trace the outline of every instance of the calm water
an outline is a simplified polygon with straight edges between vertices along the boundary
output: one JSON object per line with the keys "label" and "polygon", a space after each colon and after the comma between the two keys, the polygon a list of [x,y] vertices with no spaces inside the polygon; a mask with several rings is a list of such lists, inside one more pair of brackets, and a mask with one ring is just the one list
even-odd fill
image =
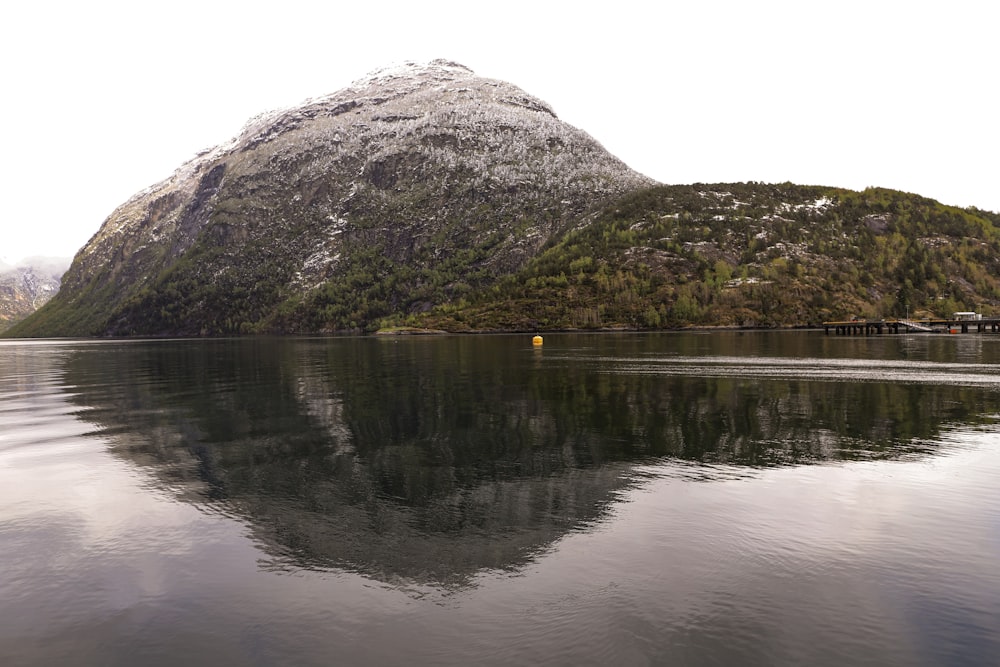
{"label": "calm water", "polygon": [[0,665],[331,665],[998,665],[1000,656],[1000,335],[850,337],[785,332],[640,335],[548,335],[542,349],[532,349],[529,336],[193,341],[0,343]]}

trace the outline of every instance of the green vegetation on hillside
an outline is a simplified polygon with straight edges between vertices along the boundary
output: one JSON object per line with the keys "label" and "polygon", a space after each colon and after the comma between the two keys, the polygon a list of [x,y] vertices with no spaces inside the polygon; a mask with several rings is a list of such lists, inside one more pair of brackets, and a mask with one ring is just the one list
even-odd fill
{"label": "green vegetation on hillside", "polygon": [[1000,303],[1000,231],[996,214],[950,207],[919,196],[883,189],[852,192],[831,187],[752,184],[660,186],[637,192],[608,207],[596,220],[551,244],[519,272],[460,301],[445,304],[427,314],[388,318],[385,323],[455,330],[601,328],[664,328],[693,326],[796,326],[849,317],[888,318],[920,313],[947,316],[957,310],[989,310]]}
{"label": "green vegetation on hillside", "polygon": [[[200,335],[341,331],[370,332],[389,326],[454,331],[628,328],[655,329],[695,326],[799,326],[852,317],[946,316],[964,309],[1000,316],[1000,215],[952,207],[915,195],[878,188],[857,192],[826,187],[748,183],[651,187],[631,193],[592,215],[569,221],[570,232],[553,234],[537,252],[526,246],[522,262],[491,263],[491,251],[515,225],[553,227],[544,210],[528,208],[501,225],[502,234],[489,231],[498,213],[482,205],[482,218],[469,222],[469,213],[457,210],[444,215],[438,233],[416,242],[402,225],[391,234],[392,225],[373,209],[344,235],[336,272],[309,288],[295,283],[294,261],[312,250],[295,246],[297,232],[313,223],[302,217],[279,244],[254,241],[254,226],[243,223],[250,240],[238,245],[216,227],[239,225],[239,211],[212,220],[189,252],[113,310],[74,305],[89,302],[114,304],[116,296],[84,293],[110,287],[96,279],[72,300],[56,298],[25,324],[61,332],[83,325],[93,333]],[[18,325],[8,335],[30,334]],[[382,227],[381,235],[369,235],[365,229]]]}

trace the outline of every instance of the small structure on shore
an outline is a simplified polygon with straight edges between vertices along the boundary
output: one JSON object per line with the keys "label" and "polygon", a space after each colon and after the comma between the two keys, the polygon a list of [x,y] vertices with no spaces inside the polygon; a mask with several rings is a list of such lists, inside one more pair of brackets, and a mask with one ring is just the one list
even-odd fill
{"label": "small structure on shore", "polygon": [[993,332],[1000,333],[1000,317],[984,318],[982,314],[971,311],[958,311],[950,318],[926,318],[917,320],[905,319],[892,319],[868,320],[855,318],[845,321],[829,321],[823,323],[824,331],[830,334],[831,328],[836,335],[866,335],[888,333],[892,334],[922,332],[968,333],[972,331],[979,333]]}

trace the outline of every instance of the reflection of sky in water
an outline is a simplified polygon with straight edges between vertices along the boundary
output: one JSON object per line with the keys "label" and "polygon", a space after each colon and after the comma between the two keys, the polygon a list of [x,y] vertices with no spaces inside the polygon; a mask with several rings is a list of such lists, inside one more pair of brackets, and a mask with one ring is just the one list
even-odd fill
{"label": "reflection of sky in water", "polygon": [[[347,572],[282,569],[256,550],[242,523],[198,510],[155,490],[155,482],[102,450],[100,441],[84,439],[74,454],[67,446],[21,458],[20,470],[36,480],[30,494],[8,467],[0,469],[4,563],[9,565],[0,588],[0,646],[36,638],[52,655],[95,652],[157,628],[166,633],[133,652],[150,659],[162,648],[201,665],[211,659],[245,660],[252,655],[303,659],[328,654],[390,660],[402,652],[417,662],[505,664],[549,660],[620,662],[652,655],[689,664],[741,658],[742,664],[807,661],[811,664],[840,664],[868,656],[893,656],[895,664],[938,664],[958,660],[971,664],[997,646],[995,619],[1000,611],[998,504],[994,481],[1000,477],[1000,447],[996,435],[956,431],[946,436],[947,450],[932,459],[751,470],[710,465],[701,481],[687,480],[690,463],[670,461],[637,469],[638,486],[621,492],[604,520],[568,534],[517,572],[481,572],[469,588],[439,591],[403,580],[378,583]],[[14,498],[28,501],[12,511]]]}
{"label": "reflection of sky in water", "polygon": [[[936,436],[931,454],[894,461],[869,461],[769,468],[704,463],[668,458],[618,465],[622,478],[599,516],[558,535],[514,569],[481,569],[463,586],[450,588],[331,567],[312,570],[261,543],[251,514],[228,511],[226,501],[208,502],[164,485],[155,468],[109,454],[116,433],[102,435],[69,396],[55,365],[22,358],[15,374],[19,390],[0,390],[0,583],[0,656],[6,664],[73,662],[77,664],[173,663],[397,663],[402,655],[410,664],[643,664],[984,664],[1000,650],[1000,438],[991,427],[952,426]],[[870,362],[686,357],[651,362],[658,369],[774,369],[787,378],[840,379],[840,371],[882,380]],[[884,363],[908,383],[933,374],[983,377],[980,364]],[[305,390],[307,409],[338,425],[343,404],[324,403]],[[650,361],[637,358],[615,361],[627,369]],[[356,456],[350,447],[337,449],[337,456]]]}

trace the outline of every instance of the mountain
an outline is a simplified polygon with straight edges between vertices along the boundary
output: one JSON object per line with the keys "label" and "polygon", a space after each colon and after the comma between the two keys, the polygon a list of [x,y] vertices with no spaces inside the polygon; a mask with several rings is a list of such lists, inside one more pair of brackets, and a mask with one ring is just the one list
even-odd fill
{"label": "mountain", "polygon": [[604,150],[591,136],[559,120],[549,105],[508,83],[480,77],[460,64],[439,60],[378,71],[337,93],[252,119],[235,140],[199,155],[167,179],[134,196],[114,211],[74,260],[57,298],[16,330],[18,335],[210,335],[253,332],[309,332],[373,329],[384,316],[422,311],[460,298],[520,268],[548,242],[582,221],[595,207],[651,183]]}
{"label": "mountain", "polygon": [[1000,214],[956,208],[917,195],[878,188],[857,192],[832,187],[760,183],[661,185],[632,171],[585,133],[560,121],[549,105],[510,84],[477,76],[462,65],[442,60],[377,71],[342,91],[251,120],[233,141],[200,154],[167,178],[121,205],[75,258],[56,297],[5,335],[219,335],[249,333],[367,332],[406,327],[455,331],[813,325],[832,319],[938,315],[971,310],[1000,316]]}
{"label": "mountain", "polygon": [[22,261],[15,266],[0,263],[0,333],[34,312],[53,297],[60,289],[60,279],[70,264],[69,258],[33,257]]}

